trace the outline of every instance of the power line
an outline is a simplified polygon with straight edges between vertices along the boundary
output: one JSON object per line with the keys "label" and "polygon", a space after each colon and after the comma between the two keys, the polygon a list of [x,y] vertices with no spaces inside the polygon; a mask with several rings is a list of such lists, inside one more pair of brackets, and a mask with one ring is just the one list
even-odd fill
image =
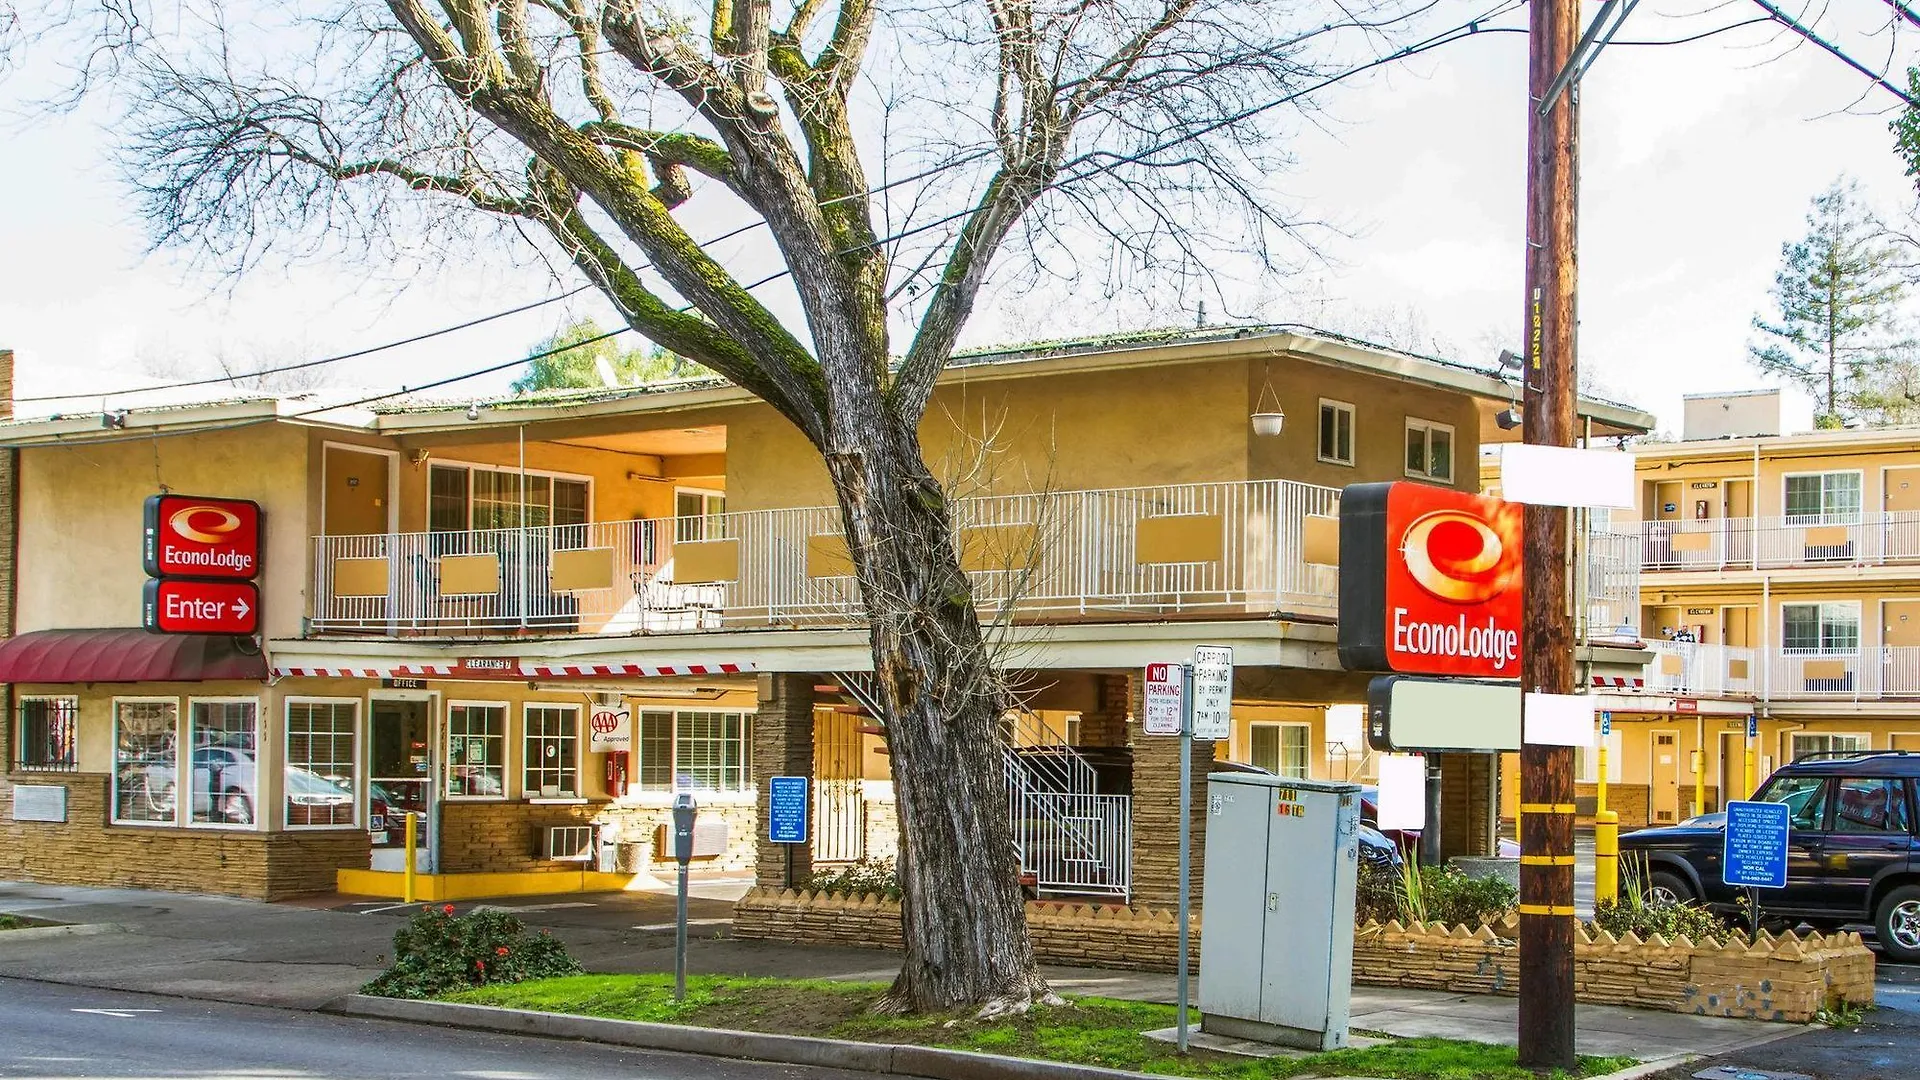
{"label": "power line", "polygon": [[1796,20],[1769,0],[1753,0],[1757,5],[1768,12],[1773,19],[1839,59],[1874,83],[1891,93],[1913,108],[1920,108],[1920,103],[1907,93],[1890,83],[1880,74],[1875,72]]}

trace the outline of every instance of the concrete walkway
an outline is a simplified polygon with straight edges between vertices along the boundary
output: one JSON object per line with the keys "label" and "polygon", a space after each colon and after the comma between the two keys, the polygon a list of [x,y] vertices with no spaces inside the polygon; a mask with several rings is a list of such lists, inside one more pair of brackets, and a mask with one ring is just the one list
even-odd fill
{"label": "concrete walkway", "polygon": [[[35,930],[0,932],[0,976],[216,1000],[312,1009],[354,990],[380,972],[395,929],[410,907],[337,896],[300,904],[272,904],[149,891],[93,889],[0,882],[0,911],[81,925],[84,932]],[[530,925],[551,929],[591,971],[670,972],[673,962],[672,895],[638,892],[515,899],[498,902]],[[808,947],[733,940],[725,934],[738,883],[702,884],[690,905],[689,969],[696,973],[890,980],[898,969],[895,955],[877,950]],[[1648,1060],[1682,1054],[1720,1055],[1807,1030],[1797,1026],[1583,1004],[1577,1014],[1578,1048],[1588,1054],[1628,1054]],[[1431,1035],[1498,1043],[1514,1042],[1517,1006],[1514,998],[1360,987],[1352,995],[1352,1027],[1402,1036]],[[1062,992],[1165,1002],[1174,1001],[1173,976],[1080,968],[1047,968],[1049,981]]]}

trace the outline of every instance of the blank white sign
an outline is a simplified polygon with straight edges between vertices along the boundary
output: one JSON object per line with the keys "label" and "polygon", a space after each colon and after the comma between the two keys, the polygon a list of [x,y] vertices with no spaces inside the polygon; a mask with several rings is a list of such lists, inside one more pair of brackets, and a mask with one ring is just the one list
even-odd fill
{"label": "blank white sign", "polygon": [[1424,756],[1390,754],[1380,758],[1378,770],[1377,828],[1383,831],[1424,829],[1425,824],[1426,794],[1426,764]]}
{"label": "blank white sign", "polygon": [[1634,505],[1634,456],[1621,450],[1584,449],[1523,444],[1509,444],[1501,446],[1500,491],[1506,501],[1548,506],[1631,509]]}
{"label": "blank white sign", "polygon": [[1586,747],[1596,746],[1595,699],[1587,695],[1562,695],[1529,692],[1525,696],[1523,710],[1524,739],[1529,744]]}

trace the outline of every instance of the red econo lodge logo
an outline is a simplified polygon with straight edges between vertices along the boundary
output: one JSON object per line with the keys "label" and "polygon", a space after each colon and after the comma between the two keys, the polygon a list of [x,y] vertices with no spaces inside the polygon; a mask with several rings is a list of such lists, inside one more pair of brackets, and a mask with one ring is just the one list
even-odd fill
{"label": "red econo lodge logo", "polygon": [[1493,499],[1415,484],[1396,484],[1387,502],[1386,529],[1392,549],[1386,566],[1387,661],[1393,670],[1459,675],[1518,677],[1520,659],[1522,506]]}
{"label": "red econo lodge logo", "polygon": [[1518,677],[1521,652],[1522,588],[1521,538],[1523,507],[1500,500],[1417,483],[1350,485],[1341,499],[1340,652],[1344,667],[1355,670],[1498,678]]}
{"label": "red econo lodge logo", "polygon": [[149,576],[248,579],[255,577],[260,569],[261,511],[252,501],[168,495],[149,497],[145,517],[145,562]]}

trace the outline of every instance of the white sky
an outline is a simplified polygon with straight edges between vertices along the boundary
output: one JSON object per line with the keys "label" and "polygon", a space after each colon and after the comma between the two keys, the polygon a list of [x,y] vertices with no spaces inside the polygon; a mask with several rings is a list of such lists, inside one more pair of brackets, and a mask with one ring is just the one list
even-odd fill
{"label": "white sky", "polygon": [[[1848,114],[1865,82],[1838,61],[1761,25],[1681,47],[1611,47],[1583,89],[1580,358],[1611,394],[1652,410],[1677,433],[1681,394],[1757,386],[1744,357],[1750,318],[1764,306],[1782,241],[1798,234],[1809,199],[1843,171],[1859,178],[1872,202],[1896,216],[1913,203],[1913,186],[1892,151],[1881,90]],[[235,287],[190,269],[178,255],[148,256],[95,112],[8,130],[0,157],[0,344],[16,349],[21,396],[139,385],[142,358],[204,373],[221,350],[243,367],[323,356],[423,332],[562,291],[539,270],[418,274],[405,287],[353,263],[258,271]],[[1320,100],[1336,124],[1296,143],[1297,170],[1274,179],[1275,194],[1352,234],[1322,243],[1332,261],[1302,276],[1257,286],[1275,298],[1268,317],[1393,310],[1485,361],[1500,340],[1517,341],[1520,317],[1525,37],[1501,33],[1457,44],[1327,91]],[[336,384],[391,389],[511,359],[574,313],[606,314],[594,300],[551,307],[339,367]],[[1070,297],[1024,296],[983,306],[967,339],[975,344],[1031,335],[1035,325],[1090,331],[1132,328],[1074,321]],[[1686,0],[1648,0],[1636,10],[1621,40],[1672,39],[1752,17],[1759,9],[1733,1],[1691,16]],[[1863,36],[1888,10],[1876,0],[1837,0],[1828,25],[1867,63],[1885,57],[1885,42]],[[0,88],[0,100],[46,92],[28,69]],[[464,382],[446,394],[501,390],[510,374]],[[1800,400],[1788,422],[1805,425],[1811,408]],[[1473,10],[1461,4],[1435,19],[1457,21]]]}

